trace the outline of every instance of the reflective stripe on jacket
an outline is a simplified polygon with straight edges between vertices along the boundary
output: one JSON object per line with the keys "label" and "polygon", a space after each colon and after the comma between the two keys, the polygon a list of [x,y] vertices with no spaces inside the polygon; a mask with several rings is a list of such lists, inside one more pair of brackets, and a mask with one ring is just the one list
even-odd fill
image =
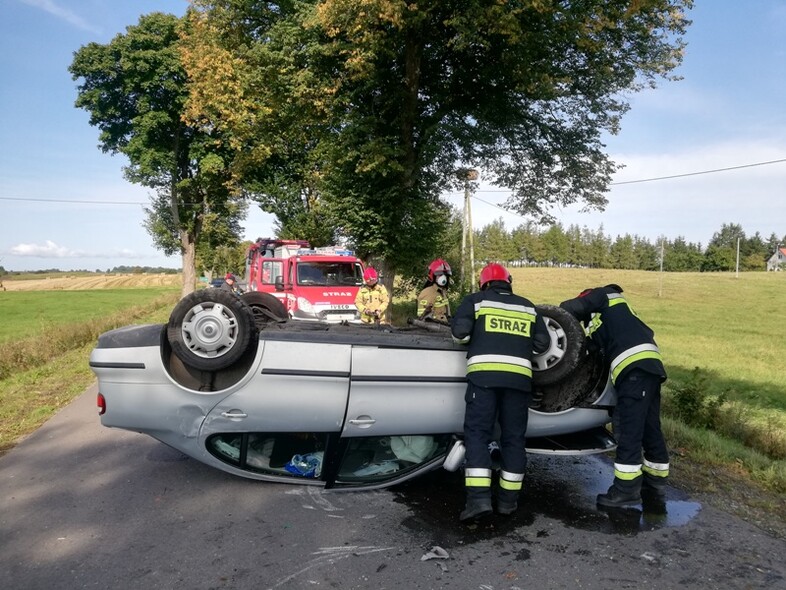
{"label": "reflective stripe on jacket", "polygon": [[542,351],[548,347],[550,340],[543,318],[538,315],[534,305],[526,298],[513,294],[508,287],[490,287],[484,291],[467,295],[457,310],[452,323],[452,335],[459,340],[469,337],[467,360],[467,379],[480,387],[504,387],[526,391],[531,391],[532,357],[535,351]]}
{"label": "reflective stripe on jacket", "polygon": [[653,359],[662,363],[662,359],[658,347],[654,344],[641,344],[630,348],[617,355],[611,362],[610,366],[612,381],[614,383],[619,375],[629,366],[634,363],[647,359]]}
{"label": "reflective stripe on jacket", "polygon": [[603,351],[606,359],[610,362],[611,378],[614,384],[633,367],[658,376],[663,380],[667,379],[660,352],[654,339],[654,333],[636,314],[622,294],[608,287],[600,287],[591,290],[588,294],[560,304],[580,316],[591,317],[587,327],[588,333]]}
{"label": "reflective stripe on jacket", "polygon": [[378,282],[372,287],[365,285],[360,288],[356,296],[355,304],[360,314],[362,322],[370,322],[375,321],[369,316],[363,313],[367,310],[374,311],[378,311],[380,317],[383,317],[389,303],[389,296],[386,288]]}

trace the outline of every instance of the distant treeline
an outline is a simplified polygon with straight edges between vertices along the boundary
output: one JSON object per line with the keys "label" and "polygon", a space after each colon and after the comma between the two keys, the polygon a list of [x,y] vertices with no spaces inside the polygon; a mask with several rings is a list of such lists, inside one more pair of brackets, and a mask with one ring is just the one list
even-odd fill
{"label": "distant treeline", "polygon": [[505,230],[504,221],[500,219],[475,232],[475,259],[480,260],[493,260],[506,262],[511,265],[568,266],[640,270],[658,270],[661,264],[661,251],[663,255],[663,271],[731,271],[737,268],[737,248],[739,239],[739,269],[746,271],[765,271],[767,259],[775,252],[777,247],[786,245],[786,236],[779,237],[774,233],[766,240],[758,232],[749,238],[738,224],[724,224],[713,236],[706,248],[699,243],[688,242],[681,236],[674,239],[659,238],[654,242],[640,236],[627,234],[613,238],[605,234],[602,225],[597,231],[571,224],[566,230],[560,223],[544,229],[534,224],[524,224],[510,231]]}
{"label": "distant treeline", "polygon": [[93,271],[85,269],[64,270],[58,269],[52,269],[21,271],[7,270],[0,265],[0,276],[6,276],[11,277],[15,275],[42,275],[75,274],[83,275],[86,274],[173,274],[171,275],[179,274],[182,270],[162,267],[136,266],[118,266],[105,270],[97,269]]}

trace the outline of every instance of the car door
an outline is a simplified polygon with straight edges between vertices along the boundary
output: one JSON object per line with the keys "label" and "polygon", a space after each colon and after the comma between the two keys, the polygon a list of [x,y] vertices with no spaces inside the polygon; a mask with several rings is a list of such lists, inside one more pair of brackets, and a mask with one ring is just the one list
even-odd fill
{"label": "car door", "polygon": [[349,403],[334,468],[328,479],[328,486],[338,488],[367,488],[384,487],[440,466],[454,440],[454,434],[462,431],[464,411],[465,377],[465,353],[460,350],[437,350],[382,346],[356,346],[352,350],[352,365]]}
{"label": "car door", "polygon": [[466,359],[464,350],[440,350],[367,346],[353,346],[352,351],[352,367],[349,404],[342,437],[452,433],[460,433],[463,429]]}

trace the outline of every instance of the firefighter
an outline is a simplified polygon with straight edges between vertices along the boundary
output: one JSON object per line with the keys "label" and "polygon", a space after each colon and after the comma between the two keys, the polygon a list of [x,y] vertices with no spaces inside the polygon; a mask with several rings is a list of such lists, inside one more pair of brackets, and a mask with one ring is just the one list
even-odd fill
{"label": "firefighter", "polygon": [[427,280],[417,299],[417,315],[419,320],[431,320],[446,323],[450,320],[450,309],[447,292],[452,274],[450,265],[442,259],[436,259],[429,264]]}
{"label": "firefighter", "polygon": [[386,324],[385,313],[389,304],[389,296],[386,288],[378,282],[378,273],[374,268],[370,267],[365,269],[363,276],[364,284],[358,291],[355,301],[362,322],[369,324],[373,323]]}
{"label": "firefighter", "polygon": [[228,272],[225,276],[224,282],[220,288],[232,292],[236,294],[242,294],[242,291],[237,284],[237,280],[234,274]]}
{"label": "firefighter", "polygon": [[643,494],[645,500],[662,503],[665,497],[666,480],[669,474],[669,457],[660,422],[660,399],[661,385],[666,379],[666,374],[653,332],[636,314],[622,295],[623,290],[619,285],[611,284],[586,290],[577,297],[563,302],[559,305],[584,323],[593,343],[601,349],[610,367],[611,379],[617,391],[617,402],[613,417],[613,426],[618,445],[616,451],[613,483],[606,493],[597,495],[597,506],[608,508],[632,506],[641,503]]}
{"label": "firefighter", "polygon": [[482,269],[479,282],[480,291],[465,296],[452,320],[452,335],[459,342],[468,343],[466,404],[464,424],[466,506],[459,516],[461,521],[477,518],[492,512],[492,461],[489,450],[497,418],[501,429],[500,441],[501,465],[497,498],[497,512],[504,515],[512,514],[518,508],[518,498],[523,485],[526,463],[525,438],[531,394],[532,360],[533,353],[547,350],[550,340],[545,322],[528,299],[512,293],[512,278],[503,265],[492,263]]}

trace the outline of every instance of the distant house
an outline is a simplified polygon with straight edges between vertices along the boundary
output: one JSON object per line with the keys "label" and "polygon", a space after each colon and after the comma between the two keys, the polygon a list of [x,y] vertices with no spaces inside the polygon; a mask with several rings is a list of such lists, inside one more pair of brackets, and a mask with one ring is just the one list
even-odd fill
{"label": "distant house", "polygon": [[778,248],[774,254],[767,260],[767,271],[778,271],[786,269],[786,248]]}

